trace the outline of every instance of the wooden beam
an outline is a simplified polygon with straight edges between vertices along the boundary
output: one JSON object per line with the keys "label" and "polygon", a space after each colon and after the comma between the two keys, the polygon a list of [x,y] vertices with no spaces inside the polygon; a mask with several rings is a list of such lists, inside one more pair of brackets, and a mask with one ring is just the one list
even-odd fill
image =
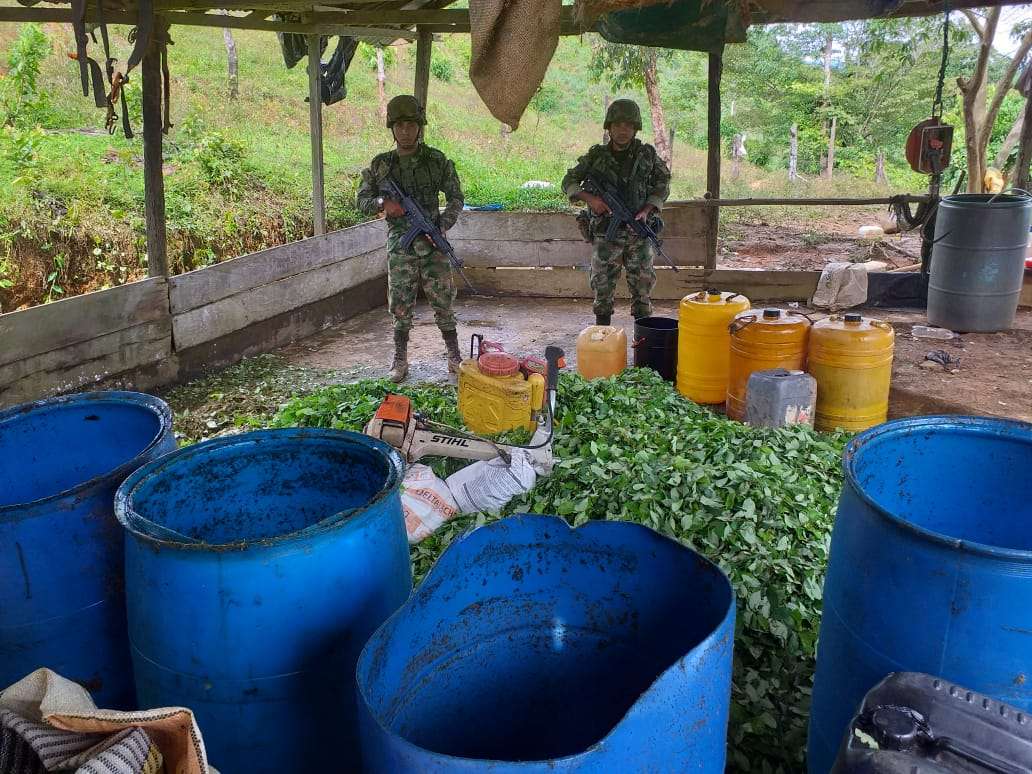
{"label": "wooden beam", "polygon": [[414,90],[414,94],[425,110],[427,105],[431,58],[432,40],[432,34],[420,27],[417,42]]}
{"label": "wooden beam", "polygon": [[[791,13],[780,13],[758,8],[752,13],[751,24],[800,23],[818,22],[823,23],[880,18],[898,18],[942,15],[945,3],[940,0],[907,0],[891,11],[883,14],[871,13],[869,4],[852,0],[817,0],[812,2],[793,4]],[[950,10],[996,6],[1009,6],[1026,4],[1027,0],[950,0],[949,5]]]}
{"label": "wooden beam", "polygon": [[386,25],[395,24],[409,26],[428,24],[469,24],[469,9],[410,10],[379,8],[372,10],[343,10],[332,12],[321,12],[312,14],[312,19],[324,19],[333,23],[352,25]]}
{"label": "wooden beam", "polygon": [[698,199],[668,202],[667,206],[709,207],[713,208],[729,206],[753,206],[788,205],[792,206],[833,205],[854,206],[890,204],[895,202],[910,203],[928,203],[931,199],[926,195],[911,195],[907,194],[896,197],[855,198],[842,197],[812,198],[759,198],[715,199]]}
{"label": "wooden beam", "polygon": [[[722,72],[722,54],[710,53],[708,59],[708,111],[707,134],[707,198],[719,200],[720,192],[721,140],[720,129],[721,100],[720,95],[720,83]],[[713,207],[709,212],[710,216],[707,234],[707,269],[713,269],[716,264],[719,222],[719,207]]]}
{"label": "wooden beam", "polygon": [[[417,34],[409,30],[367,27],[352,27],[335,24],[318,24],[268,20],[254,16],[240,16],[170,11],[162,16],[168,23],[174,25],[193,26],[304,34],[349,35],[366,40],[389,42],[400,39],[414,40]],[[73,18],[71,10],[60,8],[28,8],[0,7],[0,22],[72,23]],[[105,10],[104,19],[107,23],[134,26],[138,23],[137,14]],[[88,5],[86,12],[86,22],[98,22],[95,5]]]}
{"label": "wooden beam", "polygon": [[[141,63],[142,87],[143,151],[146,239],[148,270],[149,277],[163,277],[169,274],[167,251],[162,146],[162,80],[159,47],[152,42]],[[163,28],[158,22],[155,27]]]}
{"label": "wooden beam", "polygon": [[307,35],[310,124],[312,181],[312,194],[314,235],[319,236],[325,233],[324,166],[322,131],[321,67],[320,35]]}

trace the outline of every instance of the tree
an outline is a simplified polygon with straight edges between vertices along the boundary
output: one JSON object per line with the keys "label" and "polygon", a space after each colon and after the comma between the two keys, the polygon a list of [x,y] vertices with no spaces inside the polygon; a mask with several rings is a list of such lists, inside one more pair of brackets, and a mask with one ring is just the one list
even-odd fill
{"label": "tree", "polygon": [[1032,63],[1028,63],[1020,83],[1019,89],[1025,98],[1022,125],[1018,146],[1019,148],[1016,161],[1014,181],[1014,186],[1027,191],[1030,187],[1030,167],[1032,167]]}
{"label": "tree", "polygon": [[381,119],[387,120],[387,103],[385,91],[385,72],[383,46],[376,46],[376,65],[377,73],[378,95]]}
{"label": "tree", "polygon": [[368,66],[376,71],[379,103],[379,111],[381,118],[386,119],[386,108],[387,104],[385,82],[386,84],[386,68],[392,66],[396,60],[393,48],[370,44],[363,42],[359,45]]}
{"label": "tree", "polygon": [[669,59],[672,55],[672,50],[610,43],[600,38],[592,44],[592,57],[590,71],[595,81],[607,78],[614,89],[629,87],[643,87],[647,93],[652,120],[653,142],[660,157],[669,165],[672,158],[672,148],[670,147],[660,89],[658,66],[661,59]]}
{"label": "tree", "polygon": [[[239,93],[238,64],[238,56],[235,41],[231,30],[228,27],[223,29],[223,34],[224,42],[227,53],[227,62],[229,93],[230,100],[238,97]],[[224,15],[228,15],[228,11],[223,10],[218,12]]]}
{"label": "tree", "polygon": [[996,82],[991,102],[988,96],[990,58],[1001,12],[1000,6],[988,9],[984,18],[979,16],[974,10],[962,9],[979,42],[979,50],[973,73],[968,77],[959,77],[957,82],[963,97],[963,110],[967,164],[968,192],[978,193],[982,191],[987,167],[987,150],[1001,104],[1012,85],[1019,67],[1032,47],[1032,27],[1025,30],[1021,36],[1016,52],[1005,65],[1002,73]]}
{"label": "tree", "polygon": [[798,152],[798,129],[797,125],[793,123],[790,130],[790,139],[789,162],[788,172],[789,180],[793,182],[798,180],[797,162]]}

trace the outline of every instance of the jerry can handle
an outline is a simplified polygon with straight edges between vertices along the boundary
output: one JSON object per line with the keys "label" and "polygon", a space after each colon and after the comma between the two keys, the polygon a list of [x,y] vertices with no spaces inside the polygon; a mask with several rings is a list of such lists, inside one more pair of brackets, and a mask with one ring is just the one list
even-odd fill
{"label": "jerry can handle", "polygon": [[733,334],[753,323],[757,321],[757,315],[753,314],[751,315],[747,315],[733,320],[728,326],[729,333]]}
{"label": "jerry can handle", "polygon": [[483,349],[483,344],[484,338],[482,334],[475,333],[471,335],[470,342],[470,359],[478,359]]}

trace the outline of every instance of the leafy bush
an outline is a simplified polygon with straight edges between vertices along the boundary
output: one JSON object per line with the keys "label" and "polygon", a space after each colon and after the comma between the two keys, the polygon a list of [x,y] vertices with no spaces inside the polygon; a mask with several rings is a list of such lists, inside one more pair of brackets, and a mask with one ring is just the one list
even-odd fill
{"label": "leafy bush", "polygon": [[0,95],[4,113],[4,124],[25,127],[46,123],[50,113],[49,95],[39,87],[38,80],[42,61],[51,53],[52,47],[49,39],[39,25],[32,23],[23,25],[8,54],[8,72],[2,83]]}
{"label": "leafy bush", "polygon": [[455,73],[454,67],[450,60],[440,57],[432,57],[430,67],[431,74],[436,78],[442,82],[449,83],[454,79]]}
{"label": "leafy bush", "polygon": [[245,184],[250,176],[250,170],[246,162],[246,149],[242,143],[227,138],[219,132],[211,132],[201,136],[194,147],[193,156],[207,182],[213,187],[231,191],[238,189]]}
{"label": "leafy bush", "polygon": [[[737,593],[737,624],[729,745],[730,771],[794,772],[802,769],[823,582],[834,510],[841,485],[840,458],[846,435],[818,433],[808,428],[758,429],[725,419],[681,397],[652,371],[632,369],[614,378],[590,381],[569,374],[561,377],[554,448],[557,464],[553,474],[507,507],[502,515],[524,511],[559,514],[576,526],[594,519],[628,520],[647,525],[716,560],[730,577]],[[287,402],[275,419],[277,426],[304,425],[360,430],[389,390],[410,394],[419,410],[433,420],[458,426],[454,389],[446,386],[396,386],[380,379],[327,389]],[[478,513],[458,518],[412,549],[417,576],[422,577],[447,545],[467,528],[499,517]]]}
{"label": "leafy bush", "polygon": [[537,90],[532,97],[530,103],[530,107],[537,112],[547,114],[556,112],[560,107],[562,95],[559,90],[555,85],[547,83],[543,83]]}

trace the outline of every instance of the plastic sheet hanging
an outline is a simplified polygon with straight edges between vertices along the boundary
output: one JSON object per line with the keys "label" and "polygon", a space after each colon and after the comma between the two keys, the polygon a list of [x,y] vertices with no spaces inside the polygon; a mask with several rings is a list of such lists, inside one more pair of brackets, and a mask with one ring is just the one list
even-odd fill
{"label": "plastic sheet hanging", "polygon": [[596,21],[595,30],[610,42],[716,53],[720,53],[726,43],[745,42],[748,23],[747,6],[702,0],[677,0],[652,4],[637,2],[632,4],[618,0],[586,0],[581,4],[588,18],[599,11],[605,12]]}

